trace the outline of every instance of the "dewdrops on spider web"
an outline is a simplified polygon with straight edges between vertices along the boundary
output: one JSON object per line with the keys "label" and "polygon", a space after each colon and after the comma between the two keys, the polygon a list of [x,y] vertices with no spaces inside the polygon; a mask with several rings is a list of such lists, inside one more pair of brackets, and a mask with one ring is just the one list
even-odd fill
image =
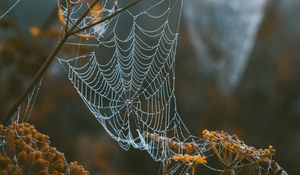
{"label": "dewdrops on spider web", "polygon": [[[58,13],[59,19],[62,24],[62,26],[69,29],[76,25],[76,29],[81,29],[97,22],[113,14],[115,11],[114,7],[110,6],[109,8],[107,5],[108,2],[98,1],[93,7],[89,6],[92,5],[87,1],[74,1],[62,0],[58,0]],[[87,29],[75,34],[81,38],[85,39],[89,39],[94,38],[97,40],[101,40],[101,39],[106,31],[110,20],[108,20],[93,26]],[[77,25],[76,24],[77,21],[79,16],[83,14],[83,12],[88,9],[90,9],[89,13],[88,13],[82,21]]]}
{"label": "dewdrops on spider web", "polygon": [[[100,41],[91,47],[94,52],[68,59],[58,58],[68,73],[68,76],[82,99],[99,122],[104,127],[111,137],[117,141],[123,149],[129,149],[131,145],[135,148],[148,151],[153,158],[158,161],[165,161],[171,158],[173,154],[166,143],[151,137],[146,137],[147,133],[156,133],[163,137],[168,134],[173,135],[174,139],[181,141],[188,140],[189,136],[188,132],[176,110],[175,91],[175,59],[178,33],[179,17],[182,1],[162,0],[164,1],[142,1],[139,6],[143,9],[128,10],[108,22],[108,27]],[[113,9],[117,5],[119,9],[126,5],[119,3],[121,2],[109,4],[109,1],[102,1],[102,9]],[[89,44],[89,41],[78,42],[74,45]],[[99,48],[105,49],[105,52],[97,53]],[[93,35],[91,32],[86,34]]]}
{"label": "dewdrops on spider web", "polygon": [[[210,143],[207,138],[202,138],[194,136],[189,132],[177,110],[175,91],[175,61],[178,36],[179,22],[182,6],[182,0],[155,0],[151,1],[143,1],[135,8],[127,10],[103,24],[104,28],[95,33],[95,29],[90,28],[79,33],[80,40],[69,40],[68,44],[80,47],[83,45],[90,46],[92,52],[75,56],[75,57],[62,56],[58,58],[68,75],[69,79],[83,101],[97,120],[104,128],[111,138],[118,142],[121,148],[127,150],[131,147],[147,151],[154,160],[171,167],[166,170],[168,174],[178,174],[194,173],[198,165],[220,172],[226,171],[214,168],[209,165],[214,148],[210,147]],[[103,18],[102,13],[106,11],[114,13],[116,7],[121,10],[125,2],[109,1],[103,0],[99,5],[94,6],[95,12],[90,13],[80,24],[80,28],[87,26],[96,19]],[[67,24],[71,21],[68,27],[72,27],[77,19],[75,14],[85,8],[89,7],[88,3],[76,3],[69,16],[67,6],[61,6],[61,24]]]}

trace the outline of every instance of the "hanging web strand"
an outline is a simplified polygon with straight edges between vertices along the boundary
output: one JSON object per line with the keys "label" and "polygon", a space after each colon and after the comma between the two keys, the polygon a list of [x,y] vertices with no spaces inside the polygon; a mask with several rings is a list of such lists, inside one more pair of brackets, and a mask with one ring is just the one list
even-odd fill
{"label": "hanging web strand", "polygon": [[24,111],[22,122],[28,122],[31,114],[34,107],[35,102],[39,93],[39,91],[43,81],[43,77],[33,89],[31,93],[28,95],[27,99],[27,103],[25,108]]}
{"label": "hanging web strand", "polygon": [[252,0],[250,4],[248,0],[230,0],[226,1],[222,0],[189,0],[184,3],[184,15],[186,20],[187,28],[201,67],[199,67],[207,73],[212,74],[219,84],[220,89],[224,94],[233,92],[236,88],[240,80],[247,65],[249,56],[253,47],[255,40],[257,31],[263,18],[266,5],[269,0]]}
{"label": "hanging web strand", "polygon": [[[158,138],[169,138],[177,142],[185,142],[192,140],[190,135],[177,112],[176,106],[175,89],[175,61],[178,33],[179,18],[182,1],[165,0],[161,1],[145,2],[139,6],[146,7],[140,11],[127,11],[119,16],[108,22],[89,30],[81,34],[96,36],[92,38],[77,44],[73,39],[68,42],[72,44],[94,46],[95,52],[69,59],[59,59],[68,72],[68,76],[82,99],[86,105],[110,135],[114,139],[119,143],[122,148],[127,150],[132,146],[135,148],[148,151],[155,160],[165,161],[169,159],[180,150],[175,151],[169,148],[168,143]],[[114,8],[105,1],[103,4],[103,8],[100,12],[109,12],[113,13]],[[92,18],[83,22],[81,27],[86,26]],[[76,19],[74,18],[71,23],[74,23]]]}
{"label": "hanging web strand", "polygon": [[[14,3],[6,10],[4,10],[3,14],[1,11],[0,14],[0,19],[1,19],[6,15],[12,10],[13,10],[13,8],[22,0],[14,0]],[[9,1],[11,0],[6,0]]]}
{"label": "hanging web strand", "polygon": [[40,91],[41,86],[43,82],[43,78],[37,83],[32,90],[25,99],[23,103],[19,106],[16,112],[11,118],[11,121],[24,122],[28,122],[31,116],[31,114],[34,108],[35,103]]}

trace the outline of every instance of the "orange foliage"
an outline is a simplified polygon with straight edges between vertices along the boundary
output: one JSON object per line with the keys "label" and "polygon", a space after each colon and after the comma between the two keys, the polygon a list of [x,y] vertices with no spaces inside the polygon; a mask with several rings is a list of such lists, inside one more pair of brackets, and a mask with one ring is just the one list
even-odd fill
{"label": "orange foliage", "polygon": [[80,165],[75,162],[68,164],[65,159],[64,154],[60,153],[56,148],[50,146],[50,141],[48,136],[40,133],[36,130],[34,126],[27,123],[20,123],[14,122],[7,127],[0,125],[0,134],[2,137],[2,141],[1,145],[3,150],[0,154],[0,174],[9,174],[26,175],[29,171],[31,174],[42,175],[50,174],[65,175],[88,175],[89,173]]}
{"label": "orange foliage", "polygon": [[239,139],[236,135],[232,135],[232,136],[227,133],[223,131],[212,131],[204,130],[202,133],[204,138],[208,139],[209,142],[213,150],[219,142],[222,146],[231,151],[235,153],[242,154],[240,155],[247,156],[258,157],[262,159],[263,160],[266,158],[270,158],[275,155],[275,150],[271,145],[266,149],[257,149],[251,146],[246,145],[243,141],[239,140]]}
{"label": "orange foliage", "polygon": [[207,164],[207,161],[205,156],[201,155],[195,155],[183,154],[185,155],[179,154],[177,154],[172,157],[172,160],[179,161],[180,161],[188,165],[192,165]]}

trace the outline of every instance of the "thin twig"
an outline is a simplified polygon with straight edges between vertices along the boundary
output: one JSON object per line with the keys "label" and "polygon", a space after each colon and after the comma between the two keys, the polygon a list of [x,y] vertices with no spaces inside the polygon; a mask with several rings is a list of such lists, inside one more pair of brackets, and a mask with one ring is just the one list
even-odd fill
{"label": "thin twig", "polygon": [[75,23],[71,28],[69,31],[69,34],[72,35],[74,30],[77,28],[75,27],[79,27],[78,26],[90,12],[93,8],[98,2],[98,0],[96,0],[91,4],[90,8],[87,9],[83,14]]}
{"label": "thin twig", "polygon": [[66,26],[65,30],[68,31],[69,27],[70,16],[71,6],[71,0],[67,0],[67,10],[68,8],[67,13],[67,19]]}
{"label": "thin twig", "polygon": [[220,155],[220,154],[215,145],[211,139],[209,139],[209,144],[212,149],[214,153],[223,164],[223,165],[228,166],[226,162],[224,161]]}
{"label": "thin twig", "polygon": [[[96,4],[97,4],[98,0],[95,0],[91,5],[89,9],[86,10],[83,14],[75,23],[71,28],[69,31],[68,28],[65,28],[65,31],[62,38],[58,43],[57,45],[42,65],[27,88],[26,88],[18,98],[16,102],[5,116],[1,119],[2,123],[6,124],[8,123],[10,118],[28,95],[39,81],[51,63],[63,46],[66,41],[70,36],[79,32],[83,30],[85,30],[96,25],[106,21],[122,12],[136,4],[139,0],[133,3],[121,10],[108,17],[101,20],[89,26],[76,30],[76,28],[88,14]],[[70,5],[68,0],[68,13],[67,15],[70,19],[70,9],[71,11]],[[69,23],[69,19],[68,19],[67,18],[67,23]]]}
{"label": "thin twig", "polygon": [[98,21],[87,26],[77,30],[72,33],[73,34],[75,34],[90,28],[95,26],[114,17],[121,13],[122,12],[129,9],[130,8],[142,0],[138,0],[125,7],[117,11],[111,15],[104,18]]}
{"label": "thin twig", "polygon": [[68,37],[68,35],[64,35],[57,45],[48,57],[41,67],[37,73],[34,77],[30,84],[23,92],[19,97],[16,102],[6,115],[2,120],[3,123],[6,124],[8,123],[11,115],[15,112],[22,102],[31,91],[40,79],[51,63],[64,44]]}

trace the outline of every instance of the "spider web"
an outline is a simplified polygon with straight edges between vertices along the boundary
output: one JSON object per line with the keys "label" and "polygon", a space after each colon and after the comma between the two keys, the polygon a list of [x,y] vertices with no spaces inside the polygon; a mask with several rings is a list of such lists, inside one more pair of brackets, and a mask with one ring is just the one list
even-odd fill
{"label": "spider web", "polygon": [[235,90],[242,76],[248,62],[249,57],[255,41],[257,31],[263,18],[265,8],[269,0],[254,0],[250,2],[246,0],[231,0],[227,1],[221,0],[190,0],[185,2],[184,14],[189,33],[202,70],[212,75],[217,81],[219,83],[220,89],[223,93],[230,93]]}
{"label": "spider web", "polygon": [[[139,6],[138,10],[127,11],[107,23],[101,24],[81,34],[95,35],[94,39],[84,40],[78,44],[74,41],[68,42],[71,44],[95,46],[94,52],[68,59],[58,59],[66,69],[69,78],[78,92],[83,101],[113,139],[117,141],[123,149],[127,150],[132,146],[135,148],[148,151],[155,160],[166,161],[175,154],[168,146],[167,142],[163,142],[156,138],[169,138],[177,142],[186,142],[192,138],[177,112],[176,106],[175,89],[175,60],[178,35],[178,28],[182,1],[165,0],[161,1],[142,2]],[[108,1],[103,1],[103,10],[92,16],[98,16],[103,13],[113,13],[113,8]],[[80,24],[81,27],[85,26],[94,18],[90,18]],[[76,21],[76,17],[71,22],[70,27]]]}
{"label": "spider web", "polygon": [[0,6],[2,6],[2,7],[6,5],[2,5],[7,3],[10,4],[10,7],[6,8],[7,9],[0,8],[0,19],[1,19],[6,15],[12,10],[13,10],[13,8],[22,0],[5,0],[8,2],[0,2]]}
{"label": "spider web", "polygon": [[[68,43],[79,47],[88,46],[94,51],[73,57],[69,55],[63,55],[58,59],[66,71],[70,80],[85,104],[111,137],[118,142],[121,147],[126,150],[132,147],[141,150],[146,150],[155,161],[160,161],[165,165],[170,164],[174,155],[182,155],[190,151],[186,148],[192,149],[192,154],[197,156],[204,155],[211,158],[214,154],[207,139],[196,137],[190,134],[177,111],[175,92],[175,61],[178,36],[178,32],[182,6],[182,0],[155,0],[151,1],[141,1],[137,7],[127,11],[106,22],[97,25],[79,34],[88,38],[79,38],[75,36],[68,41]],[[79,29],[115,12],[115,7],[112,1],[102,0],[100,9],[94,10],[78,25]],[[75,24],[81,11],[90,8],[89,3],[77,3],[70,13],[69,28]],[[191,171],[191,165],[180,162],[176,162],[166,173],[173,174],[177,172],[188,175]],[[68,15],[67,8],[63,6],[61,7],[65,22]],[[226,150],[221,143],[214,143],[219,152]],[[246,157],[247,161],[251,164],[260,158]],[[204,165],[214,171],[221,172],[223,170]],[[239,168],[244,162],[238,161],[235,168]],[[260,166],[255,167],[259,173],[263,174]],[[117,8],[126,6],[122,0]]]}

